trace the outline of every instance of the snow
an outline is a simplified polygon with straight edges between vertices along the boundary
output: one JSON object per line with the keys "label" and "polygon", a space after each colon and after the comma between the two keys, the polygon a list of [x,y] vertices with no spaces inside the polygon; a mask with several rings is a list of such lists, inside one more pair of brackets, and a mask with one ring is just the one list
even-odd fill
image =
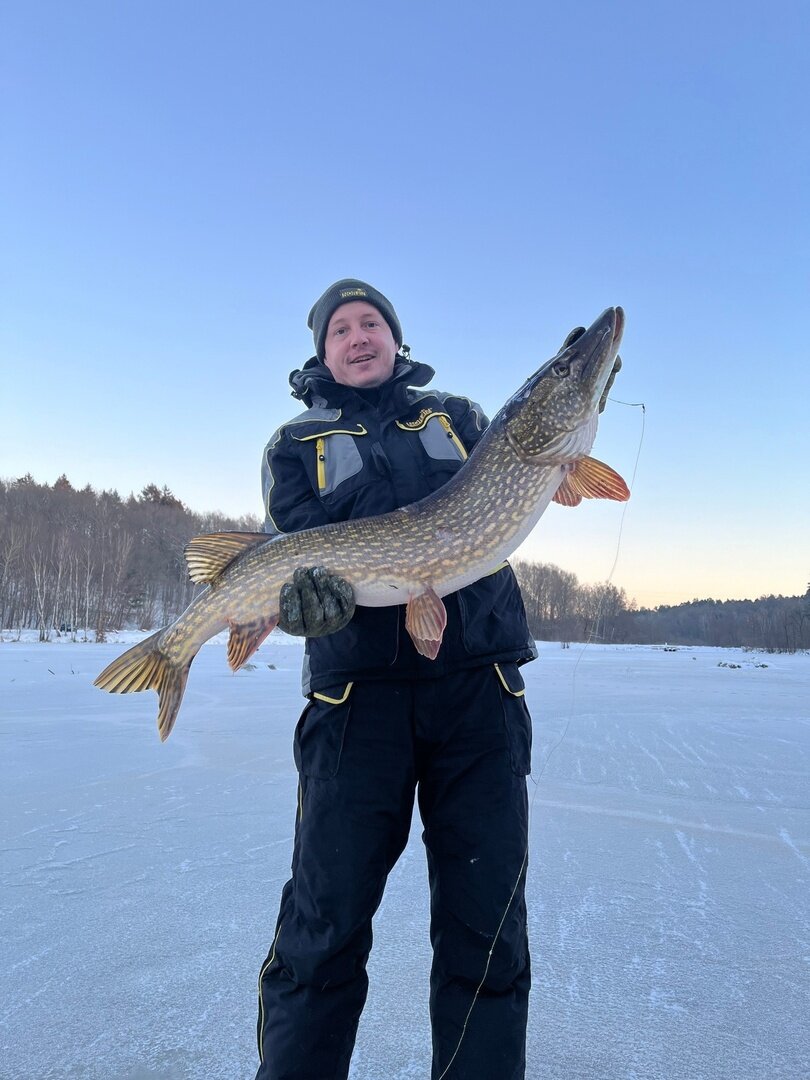
{"label": "snow", "polygon": [[[801,1080],[810,1074],[810,656],[758,656],[737,650],[540,644],[541,660],[524,668],[535,731],[530,864],[527,884],[534,971],[526,1076],[542,1080]],[[281,886],[288,874],[297,795],[290,737],[303,704],[299,688],[301,644],[274,634],[253,659],[253,669],[230,675],[221,640],[203,649],[195,662],[176,728],[166,745],[156,738],[154,694],[111,696],[92,688],[92,679],[136,634],[103,645],[15,640],[0,645],[0,803],[3,813],[0,973],[0,1075],[6,1080],[73,1078],[97,1080],[249,1080],[255,1073],[256,980],[272,937]],[[376,922],[369,1001],[361,1023],[351,1080],[401,1080],[429,1075],[427,889],[417,814],[411,842],[393,873]]]}

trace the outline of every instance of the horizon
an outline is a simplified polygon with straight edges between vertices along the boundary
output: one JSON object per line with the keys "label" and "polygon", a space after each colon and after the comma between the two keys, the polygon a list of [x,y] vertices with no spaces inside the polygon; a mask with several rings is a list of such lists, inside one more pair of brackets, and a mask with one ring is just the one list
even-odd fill
{"label": "horizon", "polygon": [[[783,599],[803,598],[810,589],[810,584],[795,593],[766,593],[755,596],[695,596],[685,599],[641,604],[615,577],[585,581],[577,571],[542,558],[537,558],[523,552],[525,543],[515,551],[509,562],[526,562],[551,565],[576,575],[579,585],[592,586],[608,582],[617,589],[624,591],[628,604],[636,604],[637,610],[653,610],[660,607],[674,607],[687,604],[710,602],[720,603],[731,602],[755,602],[772,598]],[[220,515],[233,519],[251,515],[250,511],[233,514],[227,513],[218,508],[200,509],[190,506],[178,497],[171,485],[151,481],[143,485],[139,491],[131,490],[125,494],[114,487],[101,489],[89,482],[81,485],[76,484],[64,473],[46,485],[53,488],[60,479],[66,479],[73,491],[80,492],[90,490],[94,495],[107,494],[115,495],[123,502],[140,499],[147,488],[152,487],[178,500],[185,511],[200,517]],[[19,477],[13,478],[0,476],[0,482],[13,484],[29,478],[36,484],[44,483],[28,472]],[[260,515],[252,514],[261,522]]]}
{"label": "horizon", "polygon": [[[414,359],[436,368],[434,387],[473,398],[490,417],[570,332],[615,303],[626,309],[623,364],[601,422],[593,452],[633,484],[628,505],[551,506],[515,556],[558,565],[585,581],[611,580],[646,607],[704,596],[798,595],[810,576],[809,424],[810,366],[804,321],[810,277],[810,136],[802,105],[810,95],[804,44],[810,36],[810,6],[784,0],[775,11],[745,2],[651,10],[628,0],[548,10],[512,0],[493,12],[428,5],[356,5],[350,14],[316,2],[278,9],[250,0],[231,10],[174,5],[147,13],[132,0],[42,8],[12,0],[4,9],[2,119],[4,163],[0,178],[0,355],[7,403],[0,435],[0,473],[138,490],[161,475],[185,505],[217,507],[230,516],[261,514],[260,457],[270,434],[299,411],[286,380],[313,353],[306,312],[326,286],[347,275],[370,281],[393,301]],[[370,87],[359,96],[346,49],[359,27]]]}

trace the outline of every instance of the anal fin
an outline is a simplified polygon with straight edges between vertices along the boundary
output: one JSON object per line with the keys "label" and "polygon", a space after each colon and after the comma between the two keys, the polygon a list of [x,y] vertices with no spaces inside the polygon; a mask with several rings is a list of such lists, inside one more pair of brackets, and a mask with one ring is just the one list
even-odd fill
{"label": "anal fin", "polygon": [[435,660],[441,646],[443,634],[447,624],[447,613],[443,602],[433,589],[430,588],[423,593],[411,599],[407,604],[405,626],[418,652],[431,660]]}
{"label": "anal fin", "polygon": [[230,667],[235,673],[249,659],[275,627],[278,621],[278,615],[270,618],[237,625],[229,620],[230,632],[227,649],[227,659]]}
{"label": "anal fin", "polygon": [[609,466],[595,458],[585,456],[570,466],[552,500],[564,506],[576,506],[585,498],[597,498],[618,501],[628,501],[630,494],[629,490],[623,478]]}

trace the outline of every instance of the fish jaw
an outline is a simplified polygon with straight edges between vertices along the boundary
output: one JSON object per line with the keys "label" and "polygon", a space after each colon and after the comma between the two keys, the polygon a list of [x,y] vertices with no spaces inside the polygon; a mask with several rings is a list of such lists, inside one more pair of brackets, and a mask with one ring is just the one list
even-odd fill
{"label": "fish jaw", "polygon": [[513,452],[524,462],[570,462],[587,453],[595,440],[599,402],[614,366],[625,323],[623,308],[613,307],[605,310],[587,330],[539,368],[508,401],[492,422],[505,432]]}

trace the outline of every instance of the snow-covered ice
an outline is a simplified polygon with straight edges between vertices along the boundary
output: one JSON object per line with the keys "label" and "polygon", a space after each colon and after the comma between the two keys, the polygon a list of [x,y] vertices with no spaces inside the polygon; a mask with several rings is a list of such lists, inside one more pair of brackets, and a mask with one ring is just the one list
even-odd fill
{"label": "snow-covered ice", "polygon": [[[542,644],[540,661],[524,668],[535,734],[530,866],[527,883],[534,972],[526,1075],[532,1080],[803,1080],[810,1069],[810,656],[756,656],[734,650]],[[92,688],[92,680],[123,644],[0,642],[0,803],[3,811],[0,976],[0,1075],[6,1080],[250,1080],[255,1074],[256,979],[273,933],[279,893],[288,873],[296,800],[290,737],[303,704],[299,689],[301,646],[273,636],[253,659],[253,669],[231,675],[221,642],[204,648],[195,662],[176,728],[165,746],[156,738],[154,694],[111,696]],[[361,1023],[351,1080],[407,1080],[429,1076],[427,890],[417,814],[411,842],[393,874],[376,922],[369,1001]]]}

